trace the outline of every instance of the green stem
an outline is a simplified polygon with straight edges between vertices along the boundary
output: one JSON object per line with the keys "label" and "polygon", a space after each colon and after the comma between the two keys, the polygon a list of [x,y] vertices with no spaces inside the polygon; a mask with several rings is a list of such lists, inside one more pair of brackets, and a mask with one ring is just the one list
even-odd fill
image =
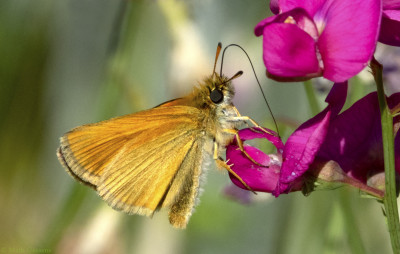
{"label": "green stem", "polygon": [[318,114],[321,110],[312,85],[312,81],[310,80],[306,80],[308,81],[304,81],[304,86],[307,97],[311,111],[312,115],[314,115]]}
{"label": "green stem", "polygon": [[381,115],[382,134],[384,158],[385,174],[385,189],[384,204],[387,217],[387,221],[392,245],[393,253],[400,253],[400,227],[397,201],[395,175],[394,146],[393,119],[392,115],[386,101],[386,97],[384,91],[382,76],[382,65],[373,58],[371,62],[371,67],[377,87],[378,97]]}

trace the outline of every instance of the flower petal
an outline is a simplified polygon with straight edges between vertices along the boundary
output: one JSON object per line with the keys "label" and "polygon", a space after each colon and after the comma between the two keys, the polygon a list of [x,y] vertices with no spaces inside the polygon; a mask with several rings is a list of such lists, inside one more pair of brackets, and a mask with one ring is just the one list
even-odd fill
{"label": "flower petal", "polygon": [[[367,176],[365,169],[371,166],[376,167],[379,162],[376,164],[374,163],[376,156],[381,157],[377,154],[382,152],[382,145],[377,145],[377,140],[381,139],[379,108],[376,93],[371,93],[355,103],[347,110],[341,113],[332,123],[328,131],[329,135],[327,135],[326,139],[318,155],[319,158],[324,158],[336,161],[347,174],[363,182],[366,182]],[[368,150],[375,151],[369,155]]]}
{"label": "flower petal", "polygon": [[314,15],[319,8],[323,5],[326,0],[309,0],[305,1],[291,0],[280,0],[279,3],[279,7],[283,13],[284,12],[289,11],[296,8],[301,8],[307,11],[310,16],[314,16]]}
{"label": "flower petal", "polygon": [[277,14],[280,12],[279,5],[279,0],[271,0],[270,3],[270,8],[272,12],[272,13]]}
{"label": "flower petal", "polygon": [[398,0],[383,0],[383,10],[400,10],[400,1]]}
{"label": "flower petal", "polygon": [[[237,146],[228,146],[227,151],[227,157],[232,164],[231,169],[236,173],[255,191],[270,192],[275,189],[279,176],[279,171],[280,165],[272,164],[268,167],[259,166],[250,161]],[[269,165],[271,160],[269,156],[265,154],[260,150],[254,147],[245,145],[244,150],[255,160],[259,163],[263,165]],[[243,189],[247,189],[242,184],[237,178],[230,174],[229,175],[232,182],[239,187]]]}
{"label": "flower petal", "polygon": [[315,117],[300,126],[289,138],[286,143],[283,155],[284,161],[282,165],[280,178],[277,188],[273,193],[276,196],[282,193],[286,193],[290,191],[290,183],[301,176],[307,170],[309,166],[314,160],[319,148],[323,142],[326,135],[329,124],[331,113],[329,110],[325,110]]}
{"label": "flower petal", "polygon": [[280,194],[289,192],[294,181],[302,176],[312,163],[325,139],[331,119],[335,117],[339,113],[345,102],[347,91],[347,82],[345,83],[335,84],[332,89],[326,100],[329,104],[326,109],[300,126],[287,140],[283,154],[283,161],[279,183],[273,193],[275,196],[279,196]]}
{"label": "flower petal", "polygon": [[378,36],[380,27],[381,9],[381,1],[377,0],[371,0],[367,1],[361,0],[355,0],[351,1],[345,0],[327,0],[320,10],[315,14],[314,19],[318,27],[324,26],[318,42],[318,47],[320,51],[324,65],[324,77],[335,82],[342,82],[350,78],[358,73],[367,65],[373,54]]}
{"label": "flower petal", "polygon": [[400,10],[389,10],[387,11],[383,11],[382,19],[381,24],[381,28],[379,36],[379,42],[389,45],[394,46],[400,46]]}
{"label": "flower petal", "polygon": [[[321,147],[318,157],[324,159],[335,160],[348,175],[366,184],[369,177],[384,170],[382,147],[382,140],[380,114],[377,93],[375,92],[367,95],[355,103],[348,109],[340,114],[330,125],[327,136],[324,143]],[[400,139],[398,134],[395,140],[396,160],[396,170],[400,173]],[[388,98],[388,106],[393,107],[400,102],[400,92]]]}
{"label": "flower petal", "polygon": [[[281,156],[284,146],[278,135],[272,130],[267,129],[265,130],[271,133],[267,133],[259,128],[247,128],[239,131],[239,135],[242,141],[258,138],[268,139],[278,149],[278,154],[268,155],[256,148],[248,145],[244,145],[244,149],[250,157],[254,159],[259,165],[255,164],[245,156],[243,152],[239,148],[236,142],[234,142],[226,148],[226,156],[228,163],[232,163],[231,168],[238,175],[255,191],[270,192],[275,188],[278,180],[281,163]],[[247,190],[247,188],[234,176],[230,174],[230,177],[233,183],[239,187]],[[268,167],[260,166],[260,165],[268,165]]]}
{"label": "flower petal", "polygon": [[274,23],[264,28],[263,33],[263,55],[264,63],[267,69],[268,75],[277,80],[281,77],[282,82],[286,78],[291,78],[308,76],[309,78],[319,76],[321,72],[316,54],[316,45],[314,40],[311,36],[294,24],[290,24]]}
{"label": "flower petal", "polygon": [[255,27],[254,32],[256,36],[260,36],[263,35],[264,28],[271,23],[276,19],[276,16],[273,16],[266,18],[259,22]]}
{"label": "flower petal", "polygon": [[263,20],[256,25],[255,30],[255,35],[258,36],[262,35],[265,28],[267,26],[274,23],[290,24],[294,24],[298,26],[302,30],[309,34],[314,40],[318,40],[318,30],[314,23],[312,18],[305,10],[300,8],[297,8],[292,10],[275,16],[269,17]]}
{"label": "flower petal", "polygon": [[266,133],[262,130],[259,128],[253,127],[255,128],[248,128],[240,130],[239,133],[240,139],[243,141],[249,140],[257,138],[264,138],[270,141],[278,150],[282,150],[283,152],[284,145],[277,133],[271,130],[267,129],[265,130],[267,131],[271,133],[271,134]]}

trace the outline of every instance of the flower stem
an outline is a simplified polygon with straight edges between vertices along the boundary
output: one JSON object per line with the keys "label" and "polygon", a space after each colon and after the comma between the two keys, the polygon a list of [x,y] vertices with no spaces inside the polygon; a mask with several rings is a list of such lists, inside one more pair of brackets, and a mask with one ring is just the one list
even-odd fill
{"label": "flower stem", "polygon": [[393,119],[385,97],[382,76],[382,65],[373,58],[371,61],[371,68],[376,82],[381,116],[382,134],[384,158],[385,174],[385,189],[384,204],[387,217],[387,221],[391,240],[392,248],[394,253],[400,253],[400,227],[397,201],[395,175],[394,146]]}
{"label": "flower stem", "polygon": [[310,80],[306,80],[308,81],[304,81],[304,86],[307,97],[312,115],[316,115],[317,114],[321,111],[319,106],[318,101],[316,97],[315,92],[312,85],[312,81]]}

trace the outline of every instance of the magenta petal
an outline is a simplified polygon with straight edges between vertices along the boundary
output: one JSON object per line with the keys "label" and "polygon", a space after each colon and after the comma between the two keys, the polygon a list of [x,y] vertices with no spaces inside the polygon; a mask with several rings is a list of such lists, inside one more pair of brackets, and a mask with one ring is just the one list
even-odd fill
{"label": "magenta petal", "polygon": [[272,13],[277,14],[279,13],[279,0],[271,0],[270,3],[270,8],[272,12]]}
{"label": "magenta petal", "polygon": [[325,100],[329,105],[331,109],[330,109],[334,115],[338,115],[342,109],[346,100],[347,96],[348,81],[340,83],[335,83],[332,88],[330,92]]}
{"label": "magenta petal", "polygon": [[276,16],[273,16],[266,18],[259,22],[255,27],[254,32],[256,36],[260,36],[263,35],[264,28],[271,23],[276,19]]}
{"label": "magenta petal", "polygon": [[259,128],[253,127],[255,128],[249,128],[243,129],[239,131],[239,135],[242,141],[251,140],[251,139],[260,138],[264,138],[270,141],[278,150],[278,153],[281,149],[283,152],[284,145],[277,133],[271,130],[267,129],[266,130],[272,134],[270,134],[266,133]]}
{"label": "magenta petal", "polygon": [[380,27],[381,7],[381,1],[377,0],[371,0],[367,1],[361,0],[355,0],[351,1],[345,0],[327,0],[321,9],[314,15],[314,21],[320,26],[324,26],[318,42],[318,46],[324,63],[324,77],[335,82],[342,82],[350,78],[360,72],[368,63],[375,49],[377,39]]}
{"label": "magenta petal", "polygon": [[[226,157],[228,161],[228,164],[232,164],[231,169],[237,174],[255,191],[270,192],[275,188],[278,180],[281,163],[281,155],[284,146],[278,135],[273,131],[266,129],[270,134],[263,131],[259,128],[247,128],[239,131],[239,135],[242,141],[258,138],[266,139],[276,146],[279,152],[275,155],[267,155],[255,147],[244,145],[244,149],[259,165],[255,164],[246,157],[235,142],[227,147],[226,153]],[[247,190],[247,188],[234,176],[230,174],[230,177],[233,183],[239,187]],[[260,166],[261,165],[268,165],[268,167]]]}
{"label": "magenta petal", "polygon": [[276,190],[272,193],[277,196],[282,193],[290,192],[290,183],[300,177],[308,168],[313,161],[319,149],[325,138],[329,124],[331,113],[329,110],[325,110],[315,117],[300,126],[289,138],[286,143],[284,152],[283,153],[283,161],[279,183]]}
{"label": "magenta petal", "polygon": [[[326,139],[317,156],[322,159],[336,161],[344,171],[350,176],[362,182],[366,183],[368,178],[377,173],[384,171],[380,114],[378,100],[376,92],[364,97],[355,103],[348,109],[340,114],[330,125]],[[396,171],[400,172],[400,139],[398,133],[395,139],[395,153]],[[391,108],[400,102],[400,92],[388,98],[388,104]]]}
{"label": "magenta petal", "polygon": [[263,20],[256,25],[255,30],[255,35],[258,36],[262,35],[265,28],[266,27],[271,24],[276,23],[289,24],[287,23],[293,24],[297,26],[302,30],[309,34],[314,40],[318,40],[318,30],[311,16],[304,10],[300,8],[297,8],[290,11],[275,16],[269,17]]}
{"label": "magenta petal", "polygon": [[289,11],[296,8],[301,8],[307,11],[309,15],[314,16],[315,12],[319,9],[321,5],[323,5],[326,0],[309,0],[305,1],[293,0],[280,0],[279,2],[279,6],[283,13],[284,12]]}
{"label": "magenta petal", "polygon": [[381,24],[381,28],[379,36],[379,42],[389,45],[394,46],[400,46],[400,10],[392,10],[390,11],[383,11],[382,19]]}
{"label": "magenta petal", "polygon": [[317,76],[321,72],[316,53],[316,45],[314,39],[308,34],[295,25],[291,24],[274,23],[265,27],[263,33],[263,55],[264,63],[267,69],[268,73],[272,76],[287,78],[310,76]]}
{"label": "magenta petal", "polygon": [[[385,17],[396,21],[400,21],[400,10],[384,10],[383,12],[383,16]],[[393,31],[396,32],[400,32],[398,31]]]}
{"label": "magenta petal", "polygon": [[400,1],[398,0],[383,0],[383,10],[400,10]]}
{"label": "magenta petal", "polygon": [[[367,151],[371,148],[371,144],[376,144],[377,140],[381,139],[379,108],[376,93],[371,93],[355,103],[347,110],[341,113],[332,123],[329,129],[329,133],[318,155],[318,157],[336,161],[347,174],[361,181],[366,182],[367,175],[364,171],[370,166],[377,167],[371,162],[375,159],[369,156]],[[382,145],[375,147],[371,150],[375,150],[374,154],[377,155],[382,152]]]}
{"label": "magenta petal", "polygon": [[279,182],[276,189],[273,193],[275,196],[279,196],[280,194],[289,192],[293,182],[304,174],[304,172],[308,170],[310,164],[312,163],[325,139],[331,118],[335,117],[339,113],[345,102],[347,91],[347,83],[335,84],[332,89],[326,100],[329,104],[327,108],[316,116],[301,125],[287,140],[283,154],[283,162]]}
{"label": "magenta petal", "polygon": [[[400,93],[395,93],[391,95],[387,100],[387,101],[389,108],[393,109],[394,107],[399,108],[400,100]],[[399,117],[400,116],[396,116],[395,119]]]}
{"label": "magenta petal", "polygon": [[[233,164],[231,167],[233,171],[239,175],[254,191],[269,192],[275,189],[279,176],[279,170],[280,166],[273,164],[268,167],[259,166],[253,163],[239,150],[237,146],[228,146],[227,151],[227,158],[229,158],[229,163]],[[249,146],[245,146],[244,148],[247,153],[255,160],[259,163],[265,165],[269,165],[271,160],[269,156],[265,154],[257,148]],[[231,181],[236,185],[241,188],[246,189],[242,184],[237,178],[230,174]]]}

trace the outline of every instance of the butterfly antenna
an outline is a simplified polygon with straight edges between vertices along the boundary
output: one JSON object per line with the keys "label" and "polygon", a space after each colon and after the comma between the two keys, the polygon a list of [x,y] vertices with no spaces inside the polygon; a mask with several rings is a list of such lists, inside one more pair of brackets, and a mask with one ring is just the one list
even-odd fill
{"label": "butterfly antenna", "polygon": [[243,71],[238,71],[237,73],[227,80],[222,83],[221,85],[222,85],[235,79],[239,77],[243,74]]}
{"label": "butterfly antenna", "polygon": [[[236,44],[230,44],[224,48],[222,55],[220,71],[220,76],[222,76],[222,72],[223,66],[224,56],[226,49],[227,49],[232,46],[238,47],[239,48],[244,52],[247,57],[249,61],[258,85],[260,89],[265,102],[272,117],[275,127],[277,131],[278,136],[280,136],[278,126],[275,118],[273,114],[269,104],[267,100],[264,92],[261,86],[258,78],[255,71],[254,67],[250,58],[248,54],[240,45]],[[236,78],[239,72],[236,74],[231,78],[229,80]],[[239,75],[240,76],[242,73]]]}
{"label": "butterfly antenna", "polygon": [[214,67],[212,75],[213,77],[216,73],[215,70],[216,72],[216,67],[219,55],[221,51],[222,47],[221,41],[220,43],[219,41],[217,48],[215,60]]}

